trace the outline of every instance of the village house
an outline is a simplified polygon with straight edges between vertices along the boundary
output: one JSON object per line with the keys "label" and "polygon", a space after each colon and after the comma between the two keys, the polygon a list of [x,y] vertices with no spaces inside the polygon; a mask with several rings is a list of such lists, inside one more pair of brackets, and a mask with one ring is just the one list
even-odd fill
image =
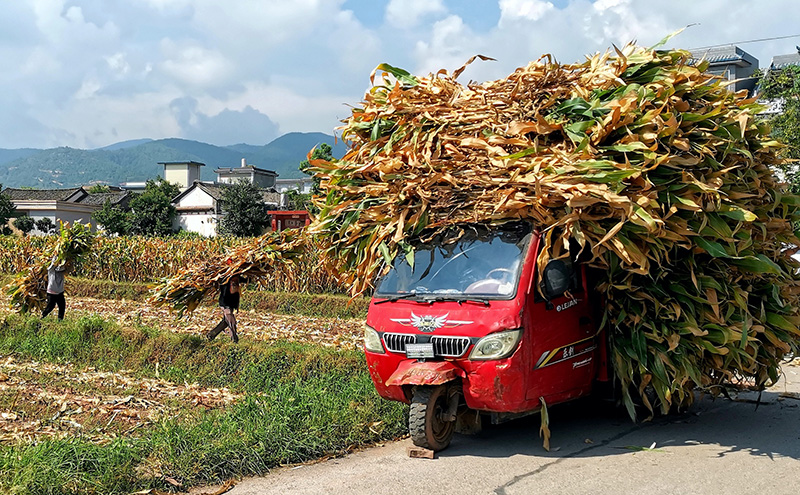
{"label": "village house", "polygon": [[[14,205],[18,213],[29,215],[35,222],[47,217],[57,226],[59,222],[80,223],[92,223],[91,215],[103,206],[106,201],[126,208],[132,193],[117,187],[109,186],[106,192],[90,192],[90,188],[84,187],[65,189],[27,189],[5,188],[2,192]],[[37,230],[33,230],[33,234],[44,234]]]}
{"label": "village house", "polygon": [[[789,67],[800,67],[800,46],[795,53],[773,56],[770,65],[765,71],[765,77],[773,77]],[[776,99],[759,99],[759,103],[764,105],[765,109],[760,114],[764,116],[772,116],[783,112],[784,100],[780,98]]]}
{"label": "village house", "polygon": [[302,178],[296,178],[278,179],[276,180],[275,189],[279,192],[284,194],[293,190],[303,194],[307,194],[311,193],[314,182],[312,177],[304,177]]}
{"label": "village house", "polygon": [[759,67],[759,61],[749,53],[734,45],[725,45],[691,50],[693,62],[698,63],[703,60],[709,63],[707,72],[730,82],[729,89],[733,91],[747,90],[749,95],[752,95],[756,87],[757,79],[752,77]]}
{"label": "village house", "polygon": [[280,207],[281,194],[275,191],[274,186],[277,175],[274,171],[258,168],[247,164],[243,158],[241,168],[218,168],[215,172],[219,179],[215,182],[200,181],[196,179],[188,183],[189,178],[199,177],[199,167],[204,165],[197,162],[168,162],[171,168],[170,182],[178,184],[183,191],[171,201],[177,213],[173,223],[174,229],[198,233],[205,236],[216,236],[218,223],[225,214],[222,202],[224,187],[239,180],[244,180],[255,183],[261,190],[262,198],[268,209],[274,210]]}
{"label": "village house", "polygon": [[[224,185],[217,183],[204,182],[196,181],[172,200],[177,212],[173,225],[175,229],[198,233],[205,236],[217,236],[217,227],[224,214],[222,200]],[[280,194],[270,189],[262,190],[261,194],[264,202],[269,209],[276,209],[280,201]]]}

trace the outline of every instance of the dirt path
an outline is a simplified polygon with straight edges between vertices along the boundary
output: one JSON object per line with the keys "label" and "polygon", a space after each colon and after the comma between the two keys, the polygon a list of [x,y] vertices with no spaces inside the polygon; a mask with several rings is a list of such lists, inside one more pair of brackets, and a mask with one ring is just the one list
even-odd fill
{"label": "dirt path", "polygon": [[[355,349],[361,345],[363,334],[363,320],[356,319],[325,318],[295,315],[284,315],[249,310],[240,312],[237,316],[240,338],[267,341],[283,340],[296,342],[321,344],[326,346]],[[67,314],[71,316],[96,314],[108,319],[113,319],[124,325],[142,324],[180,333],[202,335],[222,318],[219,308],[201,306],[184,319],[178,319],[176,314],[163,307],[154,307],[146,303],[124,300],[114,300],[87,298],[67,298]],[[8,307],[8,298],[3,294],[0,298],[0,316],[13,312]],[[228,339],[224,334],[217,339]]]}

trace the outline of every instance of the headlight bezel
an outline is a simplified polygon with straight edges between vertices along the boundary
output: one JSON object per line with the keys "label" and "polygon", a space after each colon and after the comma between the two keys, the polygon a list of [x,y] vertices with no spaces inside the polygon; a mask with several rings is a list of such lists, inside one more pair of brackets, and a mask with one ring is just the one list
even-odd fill
{"label": "headlight bezel", "polygon": [[386,352],[381,338],[378,332],[373,328],[365,323],[364,328],[364,347],[366,351],[374,353],[385,354]]}
{"label": "headlight bezel", "polygon": [[[476,342],[471,350],[468,359],[475,361],[485,361],[505,359],[511,356],[517,349],[522,336],[523,328],[518,328],[494,333],[485,336]],[[500,345],[493,351],[490,349],[485,349],[490,345]]]}

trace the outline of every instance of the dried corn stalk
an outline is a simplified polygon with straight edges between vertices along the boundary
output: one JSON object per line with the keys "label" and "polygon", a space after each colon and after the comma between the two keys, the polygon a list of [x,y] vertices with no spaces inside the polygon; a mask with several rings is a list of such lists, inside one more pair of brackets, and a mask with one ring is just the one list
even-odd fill
{"label": "dried corn stalk", "polygon": [[60,234],[52,250],[42,248],[30,256],[30,264],[23,273],[14,278],[5,288],[6,293],[10,296],[10,303],[11,307],[23,313],[35,310],[40,311],[46,306],[47,272],[47,267],[52,263],[59,265],[63,263],[73,264],[79,261],[90,251],[94,237],[90,225],[60,223]]}
{"label": "dried corn stalk", "polygon": [[237,275],[256,282],[267,278],[285,263],[303,258],[307,246],[311,246],[300,231],[287,230],[279,233],[268,233],[249,242],[230,248],[223,253],[210,256],[196,265],[187,267],[173,277],[164,279],[153,290],[149,301],[155,305],[169,305],[183,315],[185,311],[193,311],[202,301],[206,295],[217,292],[220,285],[228,281],[232,276]]}
{"label": "dried corn stalk", "polygon": [[546,58],[519,69],[505,79],[479,84],[462,85],[444,71],[422,78],[384,64],[377,69],[381,76],[341,130],[351,149],[340,161],[312,163],[326,195],[316,199],[321,210],[311,227],[321,244],[324,266],[357,294],[366,290],[388,260],[411,249],[411,240],[466,223],[496,224],[516,219],[529,220],[543,232],[545,248],[538,261],[541,267],[552,257],[566,256],[571,242],[603,273],[599,289],[607,298],[606,323],[610,331],[613,364],[633,416],[632,392],[650,406],[644,389],[653,386],[661,409],[689,404],[694,386],[713,388],[725,380],[748,379],[761,386],[777,378],[780,360],[800,343],[797,264],[788,256],[800,243],[792,227],[799,219],[800,198],[788,193],[772,174],[780,144],[769,139],[767,128],[754,117],[760,108],[743,94],[733,94],[704,72],[707,64],[690,65],[688,51],[657,51],[629,45],[622,50],[591,57],[581,64],[559,65]]}

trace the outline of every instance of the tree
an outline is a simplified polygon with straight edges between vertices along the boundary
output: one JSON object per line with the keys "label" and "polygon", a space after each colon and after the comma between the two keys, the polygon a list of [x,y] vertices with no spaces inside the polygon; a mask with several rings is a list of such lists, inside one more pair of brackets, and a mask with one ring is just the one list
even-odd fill
{"label": "tree", "polygon": [[130,202],[130,233],[139,235],[158,236],[165,236],[174,233],[172,224],[176,213],[171,201],[180,191],[179,186],[170,183],[160,178],[153,180],[148,180],[144,192],[133,198]]}
{"label": "tree", "polygon": [[102,193],[106,193],[110,192],[110,187],[106,184],[99,184],[99,183],[93,185],[87,189],[88,192],[93,194]]}
{"label": "tree", "polygon": [[16,228],[25,235],[29,234],[33,230],[35,226],[35,220],[26,213],[16,218],[13,223],[15,228]]}
{"label": "tree", "polygon": [[122,235],[128,235],[131,231],[131,216],[130,212],[126,211],[117,205],[113,205],[107,200],[99,210],[95,211],[92,215],[93,220],[102,226],[107,233]]}
{"label": "tree", "polygon": [[302,193],[297,190],[289,190],[285,193],[288,199],[288,203],[287,208],[291,210],[305,210],[309,211],[313,208],[315,208],[311,200],[312,195]]}
{"label": "tree", "polygon": [[[795,159],[800,159],[800,66],[789,66],[781,69],[771,70],[760,76],[759,93],[760,98],[780,102],[781,112],[769,118],[769,122],[772,128],[772,135],[787,146],[783,153],[784,158]],[[796,164],[790,163],[790,165],[784,172],[792,185],[793,192],[796,194],[800,192],[800,173]]]}
{"label": "tree", "polygon": [[[320,181],[313,173],[310,169],[312,166],[309,160],[303,160],[299,166],[301,172],[312,177],[313,181],[311,192],[311,196],[318,196],[320,193]],[[328,161],[335,159],[332,155],[332,147],[326,143],[322,143],[317,147],[315,148],[311,154],[311,160],[322,159]],[[306,208],[309,212],[316,213],[318,210],[311,202],[309,197],[306,203]],[[290,201],[293,199],[291,196]]]}
{"label": "tree", "polygon": [[254,184],[248,181],[242,180],[225,188],[222,197],[222,208],[225,213],[218,228],[220,234],[230,235],[242,237],[260,235],[269,222],[268,209],[264,202],[260,189]]}
{"label": "tree", "polygon": [[[7,224],[10,218],[11,218],[15,215],[16,209],[12,201],[4,194],[0,194],[0,233],[7,235],[11,233],[10,229]],[[2,184],[0,184],[0,189],[2,189]]]}
{"label": "tree", "polygon": [[45,234],[50,234],[52,230],[53,230],[55,226],[52,220],[48,217],[44,217],[35,221],[35,225],[37,229],[41,232]]}

